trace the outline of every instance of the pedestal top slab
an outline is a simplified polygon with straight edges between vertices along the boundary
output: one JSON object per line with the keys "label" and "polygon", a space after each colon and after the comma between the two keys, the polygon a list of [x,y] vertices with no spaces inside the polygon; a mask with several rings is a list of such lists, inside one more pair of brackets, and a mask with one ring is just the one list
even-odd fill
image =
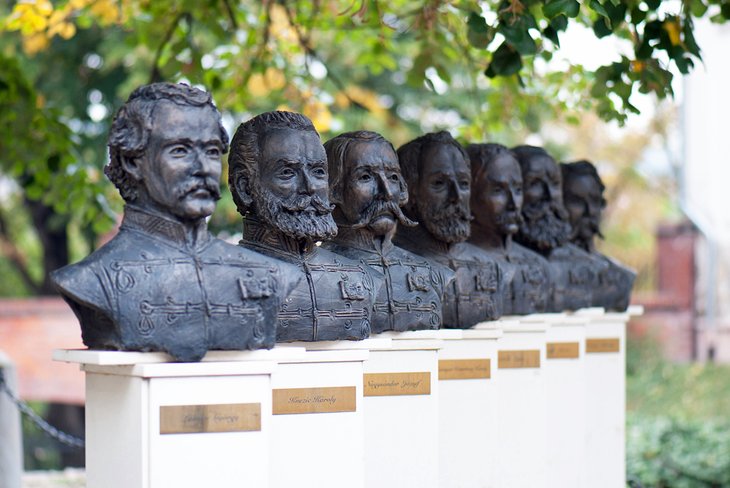
{"label": "pedestal top slab", "polygon": [[[162,352],[140,352],[112,351],[85,349],[60,349],[53,352],[54,361],[99,365],[127,365],[161,363],[170,363],[174,361],[171,356]],[[304,358],[306,351],[303,347],[287,347],[268,350],[242,351],[209,351],[200,363],[217,362],[260,361],[278,361],[286,359]]]}
{"label": "pedestal top slab", "polygon": [[501,338],[503,335],[503,331],[501,327],[499,328],[468,329],[462,331],[463,333],[462,338],[469,340],[487,340],[491,339],[495,340]]}
{"label": "pedestal top slab", "polygon": [[269,375],[277,369],[277,363],[273,361],[249,361],[227,362],[221,361],[219,362],[172,363],[146,363],[126,365],[111,365],[81,364],[81,369],[88,373],[95,373],[108,375],[131,376],[146,378],[181,377],[226,376],[261,375]]}
{"label": "pedestal top slab", "polygon": [[458,339],[462,337],[462,329],[439,329],[437,330],[420,330],[399,332],[391,331],[387,331],[380,334],[377,336],[388,338],[395,340],[419,340],[428,339],[435,340]]}
{"label": "pedestal top slab", "polygon": [[403,351],[426,350],[437,350],[443,348],[443,341],[434,339],[425,339],[411,338],[406,340],[395,340],[391,341],[390,345],[386,347],[376,347],[370,350],[375,351]]}
{"label": "pedestal top slab", "polygon": [[551,322],[544,320],[534,319],[536,320],[525,320],[505,322],[502,326],[502,330],[505,335],[509,334],[520,333],[541,332],[545,332],[551,326]]}
{"label": "pedestal top slab", "polygon": [[355,341],[344,340],[338,341],[295,342],[278,344],[275,349],[298,348],[302,348],[308,351],[324,351],[347,350],[369,350],[379,348],[386,348],[391,346],[391,339],[386,337],[378,337]]}
{"label": "pedestal top slab", "polygon": [[321,350],[306,350],[304,356],[290,359],[284,359],[277,361],[280,364],[303,363],[316,363],[339,362],[353,362],[364,361],[368,359],[370,350],[366,349],[325,349]]}

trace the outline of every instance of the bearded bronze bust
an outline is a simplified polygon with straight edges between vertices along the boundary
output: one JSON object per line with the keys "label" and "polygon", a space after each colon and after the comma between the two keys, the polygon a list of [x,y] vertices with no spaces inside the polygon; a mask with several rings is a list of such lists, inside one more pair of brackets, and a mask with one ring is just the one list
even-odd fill
{"label": "bearded bronze bust", "polygon": [[410,227],[418,225],[403,214],[401,208],[408,200],[408,189],[402,176],[395,149],[385,138],[375,132],[359,131],[342,134],[324,144],[328,160],[332,201],[335,205],[334,216],[339,230],[335,240],[322,244],[325,248],[374,268],[384,275],[385,283],[376,299],[372,323],[373,332],[427,329],[438,329],[442,322],[442,295],[455,274],[449,269],[393,245],[392,239],[399,224]]}
{"label": "bearded bronze bust", "polygon": [[471,164],[472,183],[471,208],[474,216],[469,242],[483,250],[494,258],[503,270],[506,292],[504,296],[503,314],[527,314],[547,311],[551,290],[549,263],[540,255],[514,242],[513,238],[523,220],[521,213],[523,202],[523,181],[519,164],[510,150],[499,144],[470,144],[467,149]]}
{"label": "bearded bronze bust", "polygon": [[603,238],[600,229],[601,218],[605,203],[603,195],[605,187],[594,165],[586,160],[561,165],[563,184],[563,196],[572,229],[570,236],[571,242],[587,252],[595,259],[598,275],[598,286],[593,292],[593,305],[603,307],[609,310],[624,311],[628,307],[632,288],[636,276],[635,272],[597,251],[595,247],[595,236]]}
{"label": "bearded bronze bust", "polygon": [[198,361],[210,349],[242,349],[271,348],[275,342],[276,316],[281,302],[293,285],[288,266],[251,251],[213,238],[207,230],[206,218],[212,214],[220,194],[221,157],[227,151],[228,137],[209,94],[186,85],[160,83],[140,87],[134,91],[114,119],[109,139],[110,161],[104,172],[119,190],[126,203],[120,231],[112,240],[80,262],[58,270],[53,275],[54,283],[81,323],[83,341],[89,348],[140,351],[164,351],[181,361]]}
{"label": "bearded bronze bust", "polygon": [[234,200],[244,220],[242,245],[296,266],[302,281],[285,300],[279,313],[278,341],[360,340],[370,336],[373,306],[382,282],[382,275],[363,264],[319,247],[316,242],[330,239],[338,233],[332,214],[333,207],[329,200],[329,180],[326,154],[318,133],[309,119],[298,113],[277,111],[261,114],[240,125],[233,139],[229,159],[229,183]]}
{"label": "bearded bronze bust", "polygon": [[554,159],[542,148],[531,146],[519,146],[512,149],[522,169],[524,202],[522,211],[523,221],[515,238],[519,243],[546,257],[550,263],[553,293],[550,311],[558,312],[592,306],[592,290],[597,286],[597,275],[592,257],[586,252],[568,241],[571,230],[562,197],[562,181],[560,169]]}
{"label": "bearded bronze bust", "polygon": [[419,226],[399,228],[394,241],[399,246],[442,265],[450,267],[456,274],[454,281],[447,288],[443,305],[443,327],[458,328],[468,328],[482,321],[494,320],[502,315],[503,288],[502,271],[493,257],[477,247],[464,241],[470,236],[471,211],[470,206],[471,173],[468,156],[463,148],[446,132],[425,134],[398,149],[398,157],[411,197],[405,207],[405,214],[411,219],[419,222]]}

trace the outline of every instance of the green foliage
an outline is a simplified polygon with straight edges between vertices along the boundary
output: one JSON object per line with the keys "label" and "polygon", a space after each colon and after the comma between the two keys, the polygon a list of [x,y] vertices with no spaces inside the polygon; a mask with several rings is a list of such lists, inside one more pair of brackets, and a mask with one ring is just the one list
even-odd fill
{"label": "green foliage", "polygon": [[655,340],[648,338],[641,340],[630,339],[627,354],[627,476],[632,486],[685,488],[716,487],[730,486],[730,423],[726,417],[730,404],[730,367],[708,364],[681,365],[664,361]]}
{"label": "green foliage", "polygon": [[678,421],[663,417],[651,417],[629,416],[627,434],[627,478],[633,486],[649,487],[698,488],[705,487],[710,488],[730,486],[730,424],[726,423],[693,421]]}

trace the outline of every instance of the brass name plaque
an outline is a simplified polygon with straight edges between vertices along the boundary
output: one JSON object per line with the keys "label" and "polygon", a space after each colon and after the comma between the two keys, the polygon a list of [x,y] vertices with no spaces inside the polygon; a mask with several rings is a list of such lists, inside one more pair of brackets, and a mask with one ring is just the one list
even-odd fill
{"label": "brass name plaque", "polygon": [[222,404],[167,406],[160,406],[160,434],[203,433],[238,432],[247,431],[261,431],[261,403],[245,403],[243,404]]}
{"label": "brass name plaque", "polygon": [[474,379],[489,379],[491,376],[491,363],[490,359],[458,359],[454,360],[439,360],[439,380]]}
{"label": "brass name plaque", "polygon": [[431,395],[431,376],[430,372],[409,372],[405,373],[374,373],[364,374],[364,396],[368,397],[373,396],[425,395]]}
{"label": "brass name plaque", "polygon": [[307,388],[273,389],[272,394],[274,415],[295,414],[350,412],[356,411],[356,386],[346,387],[319,387]]}
{"label": "brass name plaque", "polygon": [[507,350],[498,352],[498,367],[501,369],[524,368],[540,368],[540,350]]}
{"label": "brass name plaque", "polygon": [[546,354],[548,359],[568,359],[579,358],[579,342],[549,342],[547,346]]}
{"label": "brass name plaque", "polygon": [[591,339],[586,339],[586,353],[611,353],[620,351],[620,338],[593,338]]}

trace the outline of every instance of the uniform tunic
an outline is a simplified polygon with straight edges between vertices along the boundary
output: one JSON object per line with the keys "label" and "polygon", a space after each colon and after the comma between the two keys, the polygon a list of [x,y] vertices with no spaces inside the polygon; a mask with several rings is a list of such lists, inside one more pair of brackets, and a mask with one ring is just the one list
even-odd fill
{"label": "uniform tunic", "polygon": [[244,237],[240,244],[295,266],[300,277],[299,284],[283,303],[279,312],[279,325],[277,336],[278,342],[305,341],[360,340],[370,336],[374,300],[383,282],[381,274],[360,263],[322,248],[309,241],[294,239],[273,228],[267,228],[251,217],[247,217],[244,228]]}
{"label": "uniform tunic", "polygon": [[334,241],[323,244],[325,248],[371,267],[383,274],[385,282],[376,298],[372,323],[372,332],[380,332],[388,330],[402,331],[440,328],[442,323],[442,299],[447,286],[454,279],[454,272],[450,269],[432,262],[422,257],[395,246],[389,240],[381,246],[374,242],[372,235],[365,230],[351,231],[342,228]]}
{"label": "uniform tunic", "polygon": [[226,243],[209,235],[204,220],[197,224],[193,241],[179,222],[127,205],[119,233],[109,242],[80,262],[60,269],[51,275],[54,283],[76,314],[81,324],[83,341],[89,348],[143,351],[164,351],[183,361],[200,360],[208,349],[245,349],[272,348],[275,342],[277,312],[281,301],[294,285],[276,261],[246,249]]}
{"label": "uniform tunic", "polygon": [[469,328],[480,322],[494,320],[502,315],[504,285],[502,277],[502,271],[494,258],[474,245],[465,242],[450,244],[434,239],[421,225],[414,228],[400,228],[394,240],[395,244],[410,251],[442,265],[447,266],[455,272],[455,278],[446,289],[443,305],[443,326],[449,328]]}

